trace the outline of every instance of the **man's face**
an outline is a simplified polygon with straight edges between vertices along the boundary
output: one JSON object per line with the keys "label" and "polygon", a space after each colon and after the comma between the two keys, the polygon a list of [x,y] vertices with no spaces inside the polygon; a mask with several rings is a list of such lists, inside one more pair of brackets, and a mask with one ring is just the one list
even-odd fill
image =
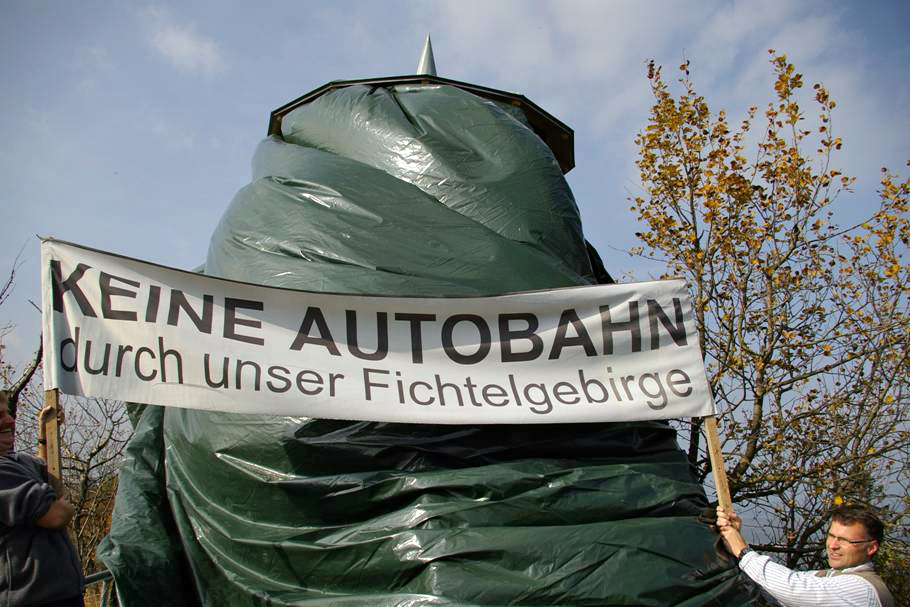
{"label": "man's face", "polygon": [[0,396],[0,456],[4,456],[12,450],[14,445],[15,431],[15,419],[9,415],[8,404],[5,397]]}
{"label": "man's face", "polygon": [[829,566],[834,569],[842,569],[859,565],[871,560],[878,548],[878,542],[870,538],[863,524],[858,522],[847,525],[832,520],[827,537],[826,546]]}

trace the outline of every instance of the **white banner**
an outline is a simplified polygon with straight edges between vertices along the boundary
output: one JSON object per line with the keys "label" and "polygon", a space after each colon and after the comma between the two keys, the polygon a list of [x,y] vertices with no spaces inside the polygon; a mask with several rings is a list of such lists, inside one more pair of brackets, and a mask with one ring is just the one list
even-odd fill
{"label": "white banner", "polygon": [[45,387],[70,394],[217,411],[395,422],[460,424],[586,422],[696,417],[714,414],[686,287],[682,280],[567,288],[483,297],[420,298],[329,294],[257,286],[186,272],[52,240],[42,242],[43,327]]}

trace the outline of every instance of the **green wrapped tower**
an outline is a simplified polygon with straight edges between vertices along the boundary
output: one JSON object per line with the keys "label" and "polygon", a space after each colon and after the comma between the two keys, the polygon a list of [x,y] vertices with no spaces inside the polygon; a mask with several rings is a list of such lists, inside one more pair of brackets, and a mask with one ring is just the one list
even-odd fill
{"label": "green wrapped tower", "polygon": [[[444,426],[235,415],[148,406],[135,412],[136,431],[122,474],[112,530],[101,551],[124,605],[305,606],[684,605],[758,605],[760,600],[714,550],[715,534],[697,518],[709,503],[667,423]],[[592,248],[585,241],[575,200],[563,176],[574,165],[571,130],[523,96],[437,77],[428,39],[417,75],[330,83],[272,112],[267,137],[254,153],[252,182],[236,195],[211,238],[204,273],[242,281],[321,292],[415,296],[483,295],[612,281]]]}

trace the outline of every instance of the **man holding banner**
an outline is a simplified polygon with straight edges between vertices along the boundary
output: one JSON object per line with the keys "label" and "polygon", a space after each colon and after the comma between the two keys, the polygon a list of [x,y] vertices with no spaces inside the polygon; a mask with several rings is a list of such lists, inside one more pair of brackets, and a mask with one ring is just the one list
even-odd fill
{"label": "man holding banner", "polygon": [[[15,420],[9,413],[7,393],[0,391],[0,553],[2,560],[0,571],[0,604],[21,607],[79,607],[83,605],[81,568],[65,529],[75,511],[61,496],[60,480],[50,478],[44,462],[38,458],[14,452]],[[39,444],[43,439],[44,420],[46,415],[43,410],[39,420]]]}
{"label": "man holding banner", "polygon": [[872,560],[883,537],[883,525],[876,515],[867,509],[853,506],[842,506],[833,512],[826,542],[827,555],[830,569],[821,571],[796,572],[773,562],[767,557],[754,552],[745,541],[740,533],[742,521],[738,515],[719,506],[717,510],[717,526],[728,550],[735,556],[741,570],[782,604],[787,607],[893,607],[894,600],[881,578],[875,573]]}

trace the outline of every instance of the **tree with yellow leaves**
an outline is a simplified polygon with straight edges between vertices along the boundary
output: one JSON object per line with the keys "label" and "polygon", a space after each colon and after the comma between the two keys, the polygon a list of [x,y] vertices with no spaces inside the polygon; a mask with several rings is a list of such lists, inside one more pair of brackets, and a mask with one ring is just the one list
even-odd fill
{"label": "tree with yellow leaves", "polygon": [[[798,99],[804,80],[785,56],[771,51],[775,97],[760,119],[754,106],[736,129],[730,125],[724,112],[713,113],[690,79],[689,62],[682,64],[679,95],[672,94],[655,63],[647,67],[655,102],[646,128],[636,139],[643,194],[632,201],[643,227],[635,253],[665,263],[666,275],[685,277],[690,285],[701,343],[722,429],[723,446],[733,498],[766,532],[760,550],[777,554],[789,567],[821,565],[824,533],[829,508],[844,501],[886,507],[885,518],[891,522],[891,554],[904,559],[910,510],[907,500],[910,378],[910,266],[902,256],[910,243],[908,208],[910,179],[902,181],[887,171],[883,173],[878,208],[861,224],[843,227],[835,223],[835,202],[843,202],[854,181],[831,165],[843,142],[831,132],[835,103],[823,85],[813,86],[817,115],[810,127]],[[685,425],[689,458],[704,480],[711,474],[698,419]]]}

